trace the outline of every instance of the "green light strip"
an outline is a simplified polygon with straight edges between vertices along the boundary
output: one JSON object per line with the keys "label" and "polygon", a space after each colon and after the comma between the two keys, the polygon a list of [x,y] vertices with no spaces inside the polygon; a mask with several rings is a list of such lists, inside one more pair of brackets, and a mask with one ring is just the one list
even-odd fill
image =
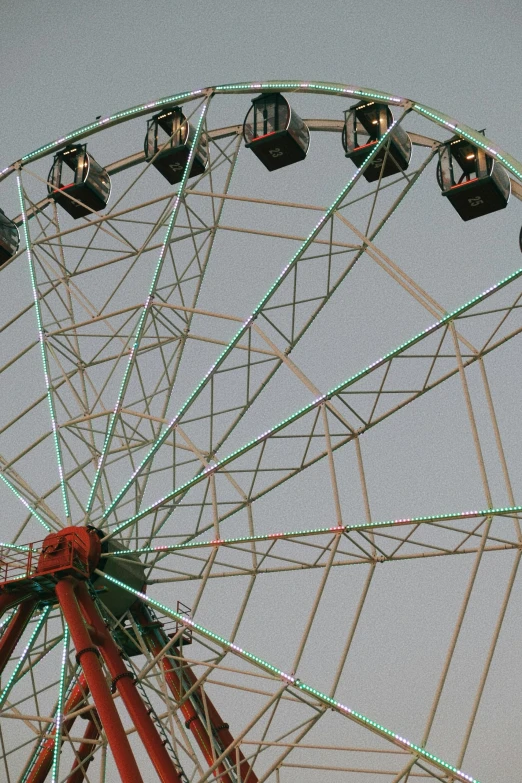
{"label": "green light strip", "polygon": [[184,195],[185,188],[200,139],[204,120],[207,113],[210,101],[208,100],[203,105],[181,181],[178,190],[157,264],[155,269],[147,298],[143,306],[126,367],[120,387],[116,403],[110,420],[86,507],[86,514],[90,513],[101,474],[112,439],[121,408],[123,399],[129,383],[132,370],[134,366],[139,346],[145,327],[147,316],[153,303],[155,291],[167,252],[168,246]]}
{"label": "green light strip", "polygon": [[105,538],[110,538],[119,532],[173,499],[231,462],[262,443],[286,427],[324,403],[376,369],[455,319],[460,315],[498,291],[522,275],[522,267],[484,291],[400,345],[332,389],[296,411],[273,427],[221,459],[152,504],[116,526]]}
{"label": "green light strip", "polygon": [[14,611],[9,612],[4,618],[0,619],[0,631],[2,631],[2,633],[0,633],[0,639],[3,632],[2,629],[8,624],[15,613],[16,610],[12,610]]}
{"label": "green light strip", "polygon": [[340,96],[345,95],[368,98],[368,97],[400,105],[404,103],[404,99],[384,93],[371,91],[347,85],[317,82],[287,81],[269,81],[267,82],[258,82],[222,85],[214,88],[215,93],[240,92],[245,92],[275,90],[302,92],[313,92],[318,91],[324,93],[334,93]]}
{"label": "green light strip", "polygon": [[31,547],[28,545],[18,545],[7,543],[2,543],[4,542],[0,543],[0,549],[4,548],[8,549],[12,549],[24,552],[29,551]]}
{"label": "green light strip", "polygon": [[203,390],[218,369],[251,326],[254,321],[303,255],[335,211],[343,201],[356,183],[364,171],[386,143],[398,121],[395,121],[382,136],[339,194],[332,204],[321,217],[319,221],[281,272],[253,311],[224,349],[176,414],[153,444],[148,452],[131,476],[104,512],[100,521],[102,522],[109,516],[135,480],[178,424],[183,415]]}
{"label": "green light strip", "polygon": [[[67,143],[81,138],[123,121],[145,114],[159,107],[176,103],[182,103],[204,94],[219,93],[255,92],[259,90],[266,90],[275,89],[287,91],[334,93],[338,95],[370,97],[399,105],[405,104],[405,99],[379,92],[342,84],[325,83],[319,82],[278,81],[261,83],[255,82],[245,84],[225,85],[204,88],[192,91],[179,93],[121,111],[79,128],[52,142],[46,144],[21,158],[22,163],[41,157],[58,149]],[[0,171],[0,178],[13,170],[14,164]]]}
{"label": "green light strip", "polygon": [[39,296],[28,228],[20,174],[17,175],[18,192],[23,225],[26,245],[26,250],[29,266],[37,323],[40,347],[45,380],[48,402],[51,418],[52,431],[58,466],[63,504],[66,518],[70,520],[70,512],[63,468],[62,457],[55,411],[51,390],[51,384],[42,318]]}
{"label": "green light strip", "polygon": [[180,544],[166,545],[114,551],[102,555],[103,559],[118,556],[173,552],[181,550],[234,545],[238,544],[289,539],[310,536],[329,534],[347,533],[378,528],[395,527],[408,525],[427,524],[442,521],[459,520],[493,516],[504,516],[522,513],[522,506],[507,507],[419,516],[380,521],[365,522],[336,526],[322,527],[293,531],[272,533],[253,536],[235,537],[224,539],[216,539],[199,542],[192,541]]}
{"label": "green light strip", "polygon": [[[54,720],[48,724],[47,729],[41,735],[40,740],[36,746],[26,766],[22,777],[20,783],[26,783],[44,747],[54,746],[56,734],[55,729],[56,718],[58,709],[58,701],[56,703],[53,714]],[[76,683],[76,677],[71,677],[67,690],[64,697],[64,703],[66,702]]]}
{"label": "green light strip", "polygon": [[27,658],[51,610],[52,606],[47,606],[38,621],[14,669],[0,695],[0,708],[3,706],[19,673]]}
{"label": "green light strip", "polygon": [[[58,149],[67,143],[92,134],[123,121],[145,114],[159,107],[175,103],[183,103],[205,93],[233,94],[272,90],[292,91],[306,93],[315,93],[334,94],[340,97],[347,96],[371,98],[395,105],[405,105],[410,102],[413,109],[439,124],[452,129],[460,135],[467,136],[481,147],[484,141],[477,138],[475,132],[464,125],[459,125],[450,118],[419,103],[378,91],[343,84],[318,82],[294,81],[271,81],[222,85],[180,93],[140,105],[121,111],[79,128],[55,141],[47,144],[21,158],[22,163],[39,158]],[[499,149],[489,148],[492,154],[522,181],[522,165],[511,156]],[[0,171],[0,180],[12,172],[17,167],[13,164]]]}
{"label": "green light strip", "polygon": [[522,182],[522,165],[511,156],[494,147],[492,142],[484,136],[465,125],[456,123],[456,121],[439,112],[436,112],[421,104],[414,103],[412,108],[419,113],[442,126],[448,128],[461,137],[473,142],[474,145],[481,148],[498,160],[512,173]]}
{"label": "green light strip", "polygon": [[57,149],[66,143],[75,140],[99,130],[108,125],[113,125],[120,121],[125,120],[167,104],[174,103],[179,103],[202,94],[208,91],[204,89],[200,89],[195,91],[180,93],[125,110],[99,120],[100,121],[83,126],[53,142],[49,143],[22,157],[21,161],[25,163]]}
{"label": "green light strip", "polygon": [[55,738],[53,750],[53,757],[51,783],[58,783],[59,767],[59,762],[62,740],[62,733],[63,715],[65,688],[65,681],[67,670],[69,639],[69,629],[65,624],[64,633],[63,648],[59,690],[58,703],[55,719]]}
{"label": "green light strip", "polygon": [[440,758],[389,729],[306,684],[293,675],[286,673],[221,636],[214,633],[183,615],[175,611],[100,570],[96,569],[98,575],[122,588],[151,606],[207,639],[218,644],[224,649],[235,654],[285,682],[289,685],[311,696],[324,705],[342,714],[412,754],[430,763],[446,772],[450,772],[455,779],[467,783],[479,783],[476,779],[453,766]]}
{"label": "green light strip", "polygon": [[0,478],[3,482],[15,495],[24,505],[33,516],[45,527],[48,532],[51,532],[51,527],[29,503],[21,494],[16,488],[6,477],[3,473],[0,473]]}

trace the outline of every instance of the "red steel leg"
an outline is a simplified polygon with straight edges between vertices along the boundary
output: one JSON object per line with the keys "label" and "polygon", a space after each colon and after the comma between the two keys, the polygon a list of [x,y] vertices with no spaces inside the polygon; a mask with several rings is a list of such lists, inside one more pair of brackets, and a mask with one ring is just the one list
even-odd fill
{"label": "red steel leg", "polygon": [[[206,724],[201,720],[189,698],[184,701],[180,708],[185,719],[186,724],[193,734],[209,766],[213,765],[215,757],[213,753],[212,743],[206,728]],[[142,633],[145,643],[152,654],[157,657],[169,639],[161,628],[156,627],[146,628],[149,624],[146,612],[138,602],[133,606],[132,611],[142,629]],[[161,658],[161,664],[164,671],[166,681],[176,701],[181,701],[188,689],[184,685],[180,676],[167,656]],[[222,720],[206,693],[205,698],[209,717],[212,728],[219,739],[223,749],[234,742],[226,724]],[[257,783],[257,778],[248,763],[239,749],[233,749],[228,756],[229,763],[235,769],[237,765],[236,752],[239,756],[241,777],[242,783]],[[213,773],[224,783],[233,783],[225,765],[219,765]],[[190,669],[184,667],[182,672],[189,672],[190,688],[197,678]],[[203,704],[202,692],[199,688],[195,692]]]}
{"label": "red steel leg", "polygon": [[67,579],[57,581],[56,594],[71,634],[72,639],[77,651],[77,655],[84,672],[111,749],[123,783],[143,783],[141,775],[119,715],[112,699],[98,656],[98,649],[94,646],[85,624],[76,599],[72,582]]}
{"label": "red steel leg", "polygon": [[77,757],[74,762],[69,776],[66,783],[80,783],[84,780],[87,769],[92,758],[89,758],[93,750],[92,740],[98,739],[99,735],[99,731],[93,720],[89,720],[84,735],[84,740],[81,744],[77,752]]}
{"label": "red steel leg", "polygon": [[[235,742],[229,730],[228,724],[223,721],[219,713],[207,694],[205,692],[205,697],[206,705],[210,721],[214,731],[219,737],[224,748],[228,747]],[[258,779],[251,768],[240,749],[237,747],[230,751],[228,758],[229,762],[232,767],[236,768],[239,760],[240,777],[241,783],[258,783]],[[190,682],[190,688],[197,680],[196,676],[190,667],[185,664],[183,668],[184,673]],[[200,692],[200,698],[203,700]],[[196,692],[201,690],[198,688]]]}
{"label": "red steel leg", "polygon": [[3,591],[5,592],[0,592],[0,617],[13,606],[18,604],[24,601],[29,596],[25,595],[21,595],[18,593],[12,593]]}
{"label": "red steel leg", "polygon": [[[190,701],[186,700],[180,707],[184,718],[195,738],[209,766],[214,763],[214,757],[210,740],[204,724],[200,720]],[[135,612],[133,606],[133,612],[142,627],[142,636],[148,648],[155,658],[159,655],[164,645],[156,633],[157,629],[150,629],[146,628],[147,618],[142,616],[138,608]],[[168,658],[164,656],[161,660],[161,665],[164,671],[166,683],[171,691],[176,702],[181,701],[184,691],[177,673]],[[218,768],[222,776],[223,783],[232,783],[225,769]]]}
{"label": "red steel leg", "polygon": [[88,591],[84,582],[78,584],[76,591],[78,599],[86,620],[93,628],[97,636],[101,640],[100,650],[109,671],[133,722],[162,783],[181,783],[181,779],[157,731],[145,705],[136,688],[132,673],[125,667],[116,645],[106,627]]}
{"label": "red steel leg", "polygon": [[5,631],[0,639],[0,676],[13,653],[13,652],[34,611],[37,601],[34,599],[29,599],[20,604],[15,614],[11,619]]}
{"label": "red steel leg", "polygon": [[[40,749],[37,757],[24,783],[44,783],[52,765],[56,734],[54,729],[49,735],[44,744]],[[87,682],[83,672],[79,676],[78,681],[72,689],[64,707],[64,714],[63,731],[69,732],[74,724],[75,718],[66,718],[67,714],[75,711],[84,700],[88,689]]]}

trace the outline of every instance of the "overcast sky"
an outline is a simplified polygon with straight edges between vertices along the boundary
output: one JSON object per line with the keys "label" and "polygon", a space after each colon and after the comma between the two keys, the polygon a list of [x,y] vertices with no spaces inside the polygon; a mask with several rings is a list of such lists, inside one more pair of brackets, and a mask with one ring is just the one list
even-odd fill
{"label": "overcast sky", "polygon": [[427,4],[406,0],[330,0],[320,3],[310,0],[243,2],[235,0],[182,2],[130,0],[80,2],[76,0],[19,0],[15,3],[3,0],[0,40],[3,110],[0,117],[0,163],[6,164],[45,142],[100,115],[181,90],[214,84],[254,79],[293,78],[350,83],[378,88],[394,94],[410,97],[454,116],[475,128],[487,127],[488,135],[516,156],[522,157],[521,122],[520,37],[522,6],[517,0],[436,0]]}

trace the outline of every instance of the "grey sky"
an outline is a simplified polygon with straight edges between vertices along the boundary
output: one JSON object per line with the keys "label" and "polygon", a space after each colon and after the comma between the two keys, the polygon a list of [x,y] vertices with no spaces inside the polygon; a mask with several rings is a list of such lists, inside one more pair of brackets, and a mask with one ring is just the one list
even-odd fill
{"label": "grey sky", "polygon": [[486,126],[491,138],[520,158],[520,35],[522,9],[517,0],[439,0],[430,3],[404,2],[327,1],[249,2],[153,2],[130,0],[112,3],[53,0],[4,2],[0,35],[0,59],[4,111],[0,119],[1,161],[8,163],[44,142],[97,116],[183,89],[251,79],[303,78],[370,86],[419,100],[478,128]]}

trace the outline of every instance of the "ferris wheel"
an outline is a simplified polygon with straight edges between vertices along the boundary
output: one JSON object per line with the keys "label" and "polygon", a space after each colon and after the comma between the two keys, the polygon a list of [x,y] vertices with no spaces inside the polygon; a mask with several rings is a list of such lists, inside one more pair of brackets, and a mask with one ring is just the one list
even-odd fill
{"label": "ferris wheel", "polygon": [[0,778],[11,783],[139,781],[239,783],[378,780],[401,783],[422,778],[473,783],[506,778],[521,762],[512,721],[520,691],[514,662],[521,639],[516,585],[521,548],[519,389],[522,279],[519,244],[522,165],[479,132],[415,101],[352,85],[270,81],[216,86],[166,97],[98,120],[30,153],[0,173],[1,382],[0,469],[2,507],[0,561]]}

